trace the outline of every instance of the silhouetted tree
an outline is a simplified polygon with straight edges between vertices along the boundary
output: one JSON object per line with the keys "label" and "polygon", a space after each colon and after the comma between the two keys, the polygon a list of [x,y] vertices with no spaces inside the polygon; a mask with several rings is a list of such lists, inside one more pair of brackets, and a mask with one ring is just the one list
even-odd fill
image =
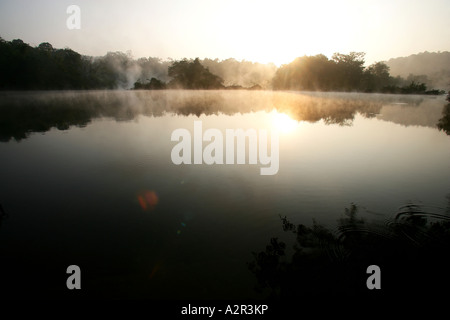
{"label": "silhouetted tree", "polygon": [[173,88],[196,89],[218,89],[223,88],[223,80],[219,77],[213,74],[206,68],[201,64],[198,58],[193,61],[189,61],[185,59],[178,61],[173,62],[168,71],[169,76],[173,78],[169,83],[169,87]]}
{"label": "silhouetted tree", "polygon": [[258,84],[263,88],[271,88],[271,82],[277,68],[273,63],[265,64],[248,61],[238,61],[232,58],[220,61],[217,59],[208,59],[206,58],[200,61],[202,65],[208,68],[210,72],[218,76],[224,80],[223,84],[229,87],[239,88],[239,86],[243,88],[248,88]]}
{"label": "silhouetted tree", "polygon": [[273,89],[304,90],[323,90],[325,91],[333,89],[333,81],[335,74],[335,64],[323,55],[317,55],[315,56],[305,56],[297,58],[290,64],[281,66],[276,73],[273,80]]}
{"label": "silhouetted tree", "polygon": [[357,215],[359,208],[353,204],[344,211],[346,215],[338,221],[337,229],[332,231],[314,221],[311,227],[300,224],[296,226],[285,217],[281,217],[284,231],[293,233],[296,239],[292,256],[286,257],[287,245],[277,238],[272,238],[263,252],[253,253],[255,259],[248,264],[249,269],[256,276],[257,282],[256,291],[268,289],[271,298],[286,299],[295,299],[327,294],[348,295],[371,294],[366,285],[366,279],[370,276],[366,272],[367,267],[374,264],[381,267],[383,283],[380,294],[397,298],[414,297],[418,295],[437,296],[441,294],[440,288],[450,286],[450,277],[448,273],[450,262],[447,257],[447,253],[450,248],[450,203],[445,213],[426,212],[420,205],[408,204],[401,207],[394,217],[386,223],[368,223]]}
{"label": "silhouetted tree", "polygon": [[54,49],[51,44],[45,42],[34,48],[23,42],[22,40],[17,39],[10,42],[0,42],[0,89],[78,89],[89,88],[86,84],[87,76],[83,73],[86,63],[81,55],[70,49]]}
{"label": "silhouetted tree", "polygon": [[148,83],[142,83],[138,80],[134,85],[134,89],[139,90],[137,89],[152,90],[159,90],[164,89],[166,88],[166,84],[158,79],[152,77]]}
{"label": "silhouetted tree", "polygon": [[46,42],[42,43],[38,46],[38,49],[43,51],[52,52],[54,50],[52,45],[50,43]]}
{"label": "silhouetted tree", "polygon": [[389,73],[389,67],[385,63],[381,62],[377,62],[368,67],[364,71],[364,81],[363,85],[364,91],[369,92],[382,92],[383,88],[388,86],[392,84],[393,80]]}
{"label": "silhouetted tree", "polygon": [[337,72],[335,81],[335,87],[343,91],[356,91],[361,89],[361,84],[363,77],[364,63],[364,59],[365,53],[361,52],[350,52],[352,53],[346,54],[337,53],[333,54],[332,59],[336,64]]}
{"label": "silhouetted tree", "polygon": [[[444,108],[442,112],[442,118],[440,118],[438,123],[437,126],[439,130],[443,130],[448,135],[450,135],[450,104],[447,104]],[[449,93],[449,97],[446,99],[450,101],[450,95]]]}
{"label": "silhouetted tree", "polygon": [[[108,52],[105,56],[97,57],[84,56],[68,48],[56,49],[47,41],[34,48],[19,39],[8,41],[0,38],[0,90],[17,90],[111,89],[136,87],[150,89],[164,89],[167,82],[167,88],[204,89],[224,89],[224,76],[230,89],[260,89],[270,87],[269,83],[273,73],[272,87],[278,90],[355,91],[404,93],[437,94],[442,92],[435,90],[426,90],[424,84],[428,80],[421,76],[409,75],[406,80],[400,77],[395,78],[389,77],[389,68],[383,63],[377,63],[364,70],[364,53],[354,52],[347,54],[335,53],[331,60],[322,55],[300,57],[276,70],[274,65],[265,65],[244,61],[239,62],[234,59],[229,59],[222,61],[208,59],[200,60],[163,61],[157,58],[141,58],[135,61],[130,53]],[[136,79],[151,79],[149,83],[143,83]]]}
{"label": "silhouetted tree", "polygon": [[305,56],[297,58],[291,63],[281,66],[276,72],[272,81],[273,89],[278,90],[335,91],[352,91],[377,92],[427,94],[440,94],[443,92],[436,90],[426,90],[425,82],[419,82],[415,79],[422,79],[422,77],[410,75],[407,80],[400,77],[394,78],[389,75],[389,68],[384,62],[378,62],[364,69],[364,52],[352,52],[348,54],[335,53],[330,61],[325,55]]}
{"label": "silhouetted tree", "polygon": [[289,64],[281,66],[277,71],[273,80],[273,87],[276,91],[277,89],[300,90],[313,90],[328,91],[332,90],[341,91],[349,91],[360,90],[363,76],[364,53],[352,52],[348,55],[337,53],[334,54],[331,61],[325,55],[307,56],[299,57]]}

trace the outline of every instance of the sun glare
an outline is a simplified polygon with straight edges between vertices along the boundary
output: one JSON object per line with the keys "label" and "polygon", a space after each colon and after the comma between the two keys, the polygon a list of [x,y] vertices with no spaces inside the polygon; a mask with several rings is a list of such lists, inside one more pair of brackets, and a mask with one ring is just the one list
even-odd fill
{"label": "sun glare", "polygon": [[286,114],[277,112],[274,111],[272,115],[272,124],[275,129],[282,133],[290,133],[294,131],[299,125],[299,122],[291,118]]}

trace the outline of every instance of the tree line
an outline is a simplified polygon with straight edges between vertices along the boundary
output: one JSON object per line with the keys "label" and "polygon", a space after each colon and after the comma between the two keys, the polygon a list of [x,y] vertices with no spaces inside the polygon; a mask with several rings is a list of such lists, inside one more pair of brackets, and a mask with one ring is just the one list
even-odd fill
{"label": "tree line", "polygon": [[417,78],[392,77],[389,72],[389,67],[383,62],[378,62],[365,68],[364,52],[352,52],[348,54],[335,53],[330,60],[324,55],[298,57],[292,62],[277,68],[273,65],[265,65],[231,59],[223,61],[204,59],[188,59],[163,61],[157,58],[147,58],[133,59],[132,55],[119,52],[109,52],[103,57],[91,57],[82,55],[68,48],[56,49],[49,43],[45,42],[33,47],[19,39],[8,41],[0,38],[0,90],[36,90],[99,89],[148,89],[152,90],[176,88],[187,89],[258,89],[324,91],[347,91],[397,93],[439,94],[444,92],[436,90],[428,90],[427,86]]}
{"label": "tree line", "polygon": [[305,56],[297,58],[292,62],[286,65],[281,66],[277,71],[273,79],[273,89],[290,90],[325,91],[347,91],[370,92],[392,93],[415,94],[440,94],[445,93],[438,90],[428,90],[426,84],[418,81],[412,76],[406,79],[399,77],[391,77],[388,65],[383,62],[377,62],[367,67],[364,67],[365,60],[364,59],[365,53],[361,52],[352,52],[348,54],[335,53],[330,60],[325,56],[321,54],[313,56]]}
{"label": "tree line", "polygon": [[32,90],[105,89],[130,88],[137,79],[149,74],[157,78],[166,79],[167,69],[170,63],[157,58],[142,58],[135,60],[128,54],[120,52],[108,52],[105,56],[97,57],[84,56],[68,48],[56,49],[49,43],[42,43],[35,48],[19,39],[8,41],[0,38],[0,90]]}

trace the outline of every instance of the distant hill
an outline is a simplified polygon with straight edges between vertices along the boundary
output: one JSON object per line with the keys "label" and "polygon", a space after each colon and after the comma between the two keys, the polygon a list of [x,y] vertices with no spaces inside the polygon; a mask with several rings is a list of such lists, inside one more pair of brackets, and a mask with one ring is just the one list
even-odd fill
{"label": "distant hill", "polygon": [[400,57],[391,59],[385,62],[390,68],[390,74],[393,76],[400,76],[407,79],[410,74],[416,76],[425,76],[415,78],[421,82],[425,82],[429,88],[434,88],[447,91],[450,90],[450,52],[446,51],[443,52],[424,52],[408,56],[409,57]]}

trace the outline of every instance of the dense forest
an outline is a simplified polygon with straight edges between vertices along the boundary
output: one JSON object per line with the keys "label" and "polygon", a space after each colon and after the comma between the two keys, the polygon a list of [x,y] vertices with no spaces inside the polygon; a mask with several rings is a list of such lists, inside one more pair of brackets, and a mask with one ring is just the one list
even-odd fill
{"label": "dense forest", "polygon": [[41,90],[94,89],[165,89],[169,88],[196,89],[260,89],[326,91],[349,91],[395,93],[438,94],[443,92],[436,90],[428,90],[425,83],[418,81],[419,77],[405,79],[400,77],[391,77],[389,66],[381,61],[365,68],[364,53],[354,52],[347,54],[335,53],[330,60],[324,55],[298,57],[292,62],[277,68],[272,64],[264,64],[228,59],[223,61],[207,59],[162,60],[154,57],[134,59],[131,55],[120,52],[108,52],[105,56],[97,57],[84,56],[68,48],[56,49],[49,43],[45,42],[33,47],[19,39],[8,41],[0,38],[0,90]]}

